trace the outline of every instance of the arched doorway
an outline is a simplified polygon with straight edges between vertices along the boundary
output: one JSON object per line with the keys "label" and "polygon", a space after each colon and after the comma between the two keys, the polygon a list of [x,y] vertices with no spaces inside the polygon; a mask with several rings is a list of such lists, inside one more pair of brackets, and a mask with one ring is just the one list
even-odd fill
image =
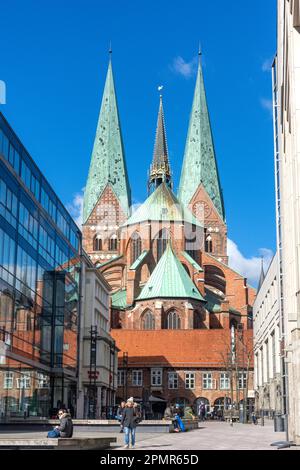
{"label": "arched doorway", "polygon": [[201,404],[203,403],[205,406],[206,413],[208,413],[210,410],[210,404],[209,400],[205,397],[200,397],[196,398],[193,404],[193,410],[196,415],[199,416],[199,409]]}
{"label": "arched doorway", "polygon": [[228,409],[231,404],[231,399],[228,397],[220,397],[216,399],[214,403],[214,408],[216,411],[221,410]]}

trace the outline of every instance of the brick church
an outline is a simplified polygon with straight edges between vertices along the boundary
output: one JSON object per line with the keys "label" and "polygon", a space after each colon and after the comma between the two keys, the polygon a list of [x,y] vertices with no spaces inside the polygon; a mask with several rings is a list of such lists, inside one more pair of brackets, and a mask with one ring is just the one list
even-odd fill
{"label": "brick church", "polygon": [[251,349],[252,335],[252,306],[256,291],[248,285],[246,279],[228,266],[227,247],[227,230],[224,207],[205,90],[200,56],[178,192],[175,192],[168,152],[162,97],[160,97],[153,156],[146,187],[149,197],[135,210],[131,211],[131,191],[127,171],[111,61],[109,63],[84,198],[83,219],[83,231],[84,249],[112,287],[111,320],[112,334],[120,350],[117,401],[130,396],[142,401],[152,417],[160,417],[168,404],[190,405],[196,409],[201,400],[208,406],[221,408],[232,402],[238,403],[252,396],[253,386]]}

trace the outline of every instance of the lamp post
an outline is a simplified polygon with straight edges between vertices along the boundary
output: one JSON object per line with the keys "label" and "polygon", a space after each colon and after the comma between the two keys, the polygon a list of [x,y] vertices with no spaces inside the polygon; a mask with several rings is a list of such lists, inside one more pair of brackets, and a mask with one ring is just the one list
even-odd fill
{"label": "lamp post", "polygon": [[127,399],[128,383],[128,352],[123,352],[123,359],[122,363],[124,372],[123,393],[123,398],[124,400]]}
{"label": "lamp post", "polygon": [[88,413],[89,419],[96,419],[97,394],[97,387],[96,383],[97,377],[97,369],[96,371],[97,363],[97,326],[91,326],[90,331],[90,358],[89,381],[89,411]]}

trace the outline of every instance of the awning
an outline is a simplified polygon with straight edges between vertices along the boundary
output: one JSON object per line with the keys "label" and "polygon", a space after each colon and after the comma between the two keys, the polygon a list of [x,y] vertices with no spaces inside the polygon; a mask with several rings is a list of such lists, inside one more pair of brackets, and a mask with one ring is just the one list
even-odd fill
{"label": "awning", "polygon": [[149,402],[165,402],[167,401],[158,397],[156,397],[152,395],[150,395],[149,400]]}

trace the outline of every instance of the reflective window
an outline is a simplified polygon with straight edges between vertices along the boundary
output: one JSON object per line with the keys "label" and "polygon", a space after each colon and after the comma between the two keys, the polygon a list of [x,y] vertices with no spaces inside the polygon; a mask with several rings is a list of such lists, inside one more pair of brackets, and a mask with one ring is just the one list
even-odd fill
{"label": "reflective window", "polygon": [[29,288],[33,291],[35,290],[36,286],[37,269],[36,262],[26,251],[19,246],[18,248],[16,272],[17,280],[16,286],[19,291],[26,293],[26,295],[31,297],[34,296],[34,292],[30,292]]}
{"label": "reflective window", "polygon": [[18,232],[35,248],[37,248],[38,236],[38,221],[24,205],[21,201],[20,203],[19,210],[19,227]]}
{"label": "reflective window", "polygon": [[0,214],[15,228],[17,224],[17,198],[15,194],[11,191],[4,181],[0,177]]}
{"label": "reflective window", "polygon": [[71,228],[70,231],[70,241],[75,250],[78,251],[79,245],[79,238],[77,230],[76,231]]}
{"label": "reflective window", "polygon": [[[11,130],[10,130],[0,112],[0,154],[7,162],[0,171],[0,337],[8,351],[12,350],[20,358],[11,360],[8,355],[2,356],[0,375],[0,415],[6,417],[25,416],[53,416],[53,410],[61,403],[65,403],[66,396],[76,396],[76,380],[69,380],[63,372],[67,369],[74,374],[77,364],[78,312],[80,271],[79,246],[81,239],[79,230],[61,203],[57,217],[57,198]],[[45,365],[52,370],[56,367],[62,368],[60,378],[46,374],[42,369]],[[99,326],[107,331],[109,326],[106,318],[99,317]],[[104,294],[108,303],[108,295],[101,291],[101,302]],[[34,366],[28,366],[28,360],[33,361]],[[20,176],[22,183],[16,177],[16,171]],[[22,356],[26,356],[26,361],[22,361]],[[36,200],[41,201],[42,209]]]}
{"label": "reflective window", "polygon": [[69,225],[67,221],[62,213],[58,208],[57,210],[57,224],[60,229],[64,235],[68,238],[69,236]]}
{"label": "reflective window", "polygon": [[56,206],[54,202],[51,198],[48,193],[43,186],[41,189],[41,203],[43,207],[47,212],[54,222],[56,218]]}
{"label": "reflective window", "polygon": [[13,285],[13,276],[15,268],[15,243],[13,239],[6,233],[0,228],[0,277],[4,280],[9,284]]}
{"label": "reflective window", "polygon": [[20,156],[18,152],[17,152],[12,144],[10,144],[9,147],[9,152],[8,159],[10,163],[18,174],[19,174]]}
{"label": "reflective window", "polygon": [[43,226],[40,226],[39,231],[39,239],[40,247],[39,252],[50,265],[54,265],[55,263],[55,242],[54,240],[49,233],[45,230]]}
{"label": "reflective window", "polygon": [[9,151],[9,141],[5,134],[4,135],[3,131],[0,131],[0,151],[8,161]]}
{"label": "reflective window", "polygon": [[28,166],[25,162],[26,161],[22,160],[21,165],[21,178],[26,186],[32,193],[36,198],[38,200],[39,200],[40,186],[39,182],[35,176],[33,174]]}
{"label": "reflective window", "polygon": [[13,387],[14,376],[13,372],[6,372],[4,378],[4,386],[3,384],[4,389],[12,389]]}

